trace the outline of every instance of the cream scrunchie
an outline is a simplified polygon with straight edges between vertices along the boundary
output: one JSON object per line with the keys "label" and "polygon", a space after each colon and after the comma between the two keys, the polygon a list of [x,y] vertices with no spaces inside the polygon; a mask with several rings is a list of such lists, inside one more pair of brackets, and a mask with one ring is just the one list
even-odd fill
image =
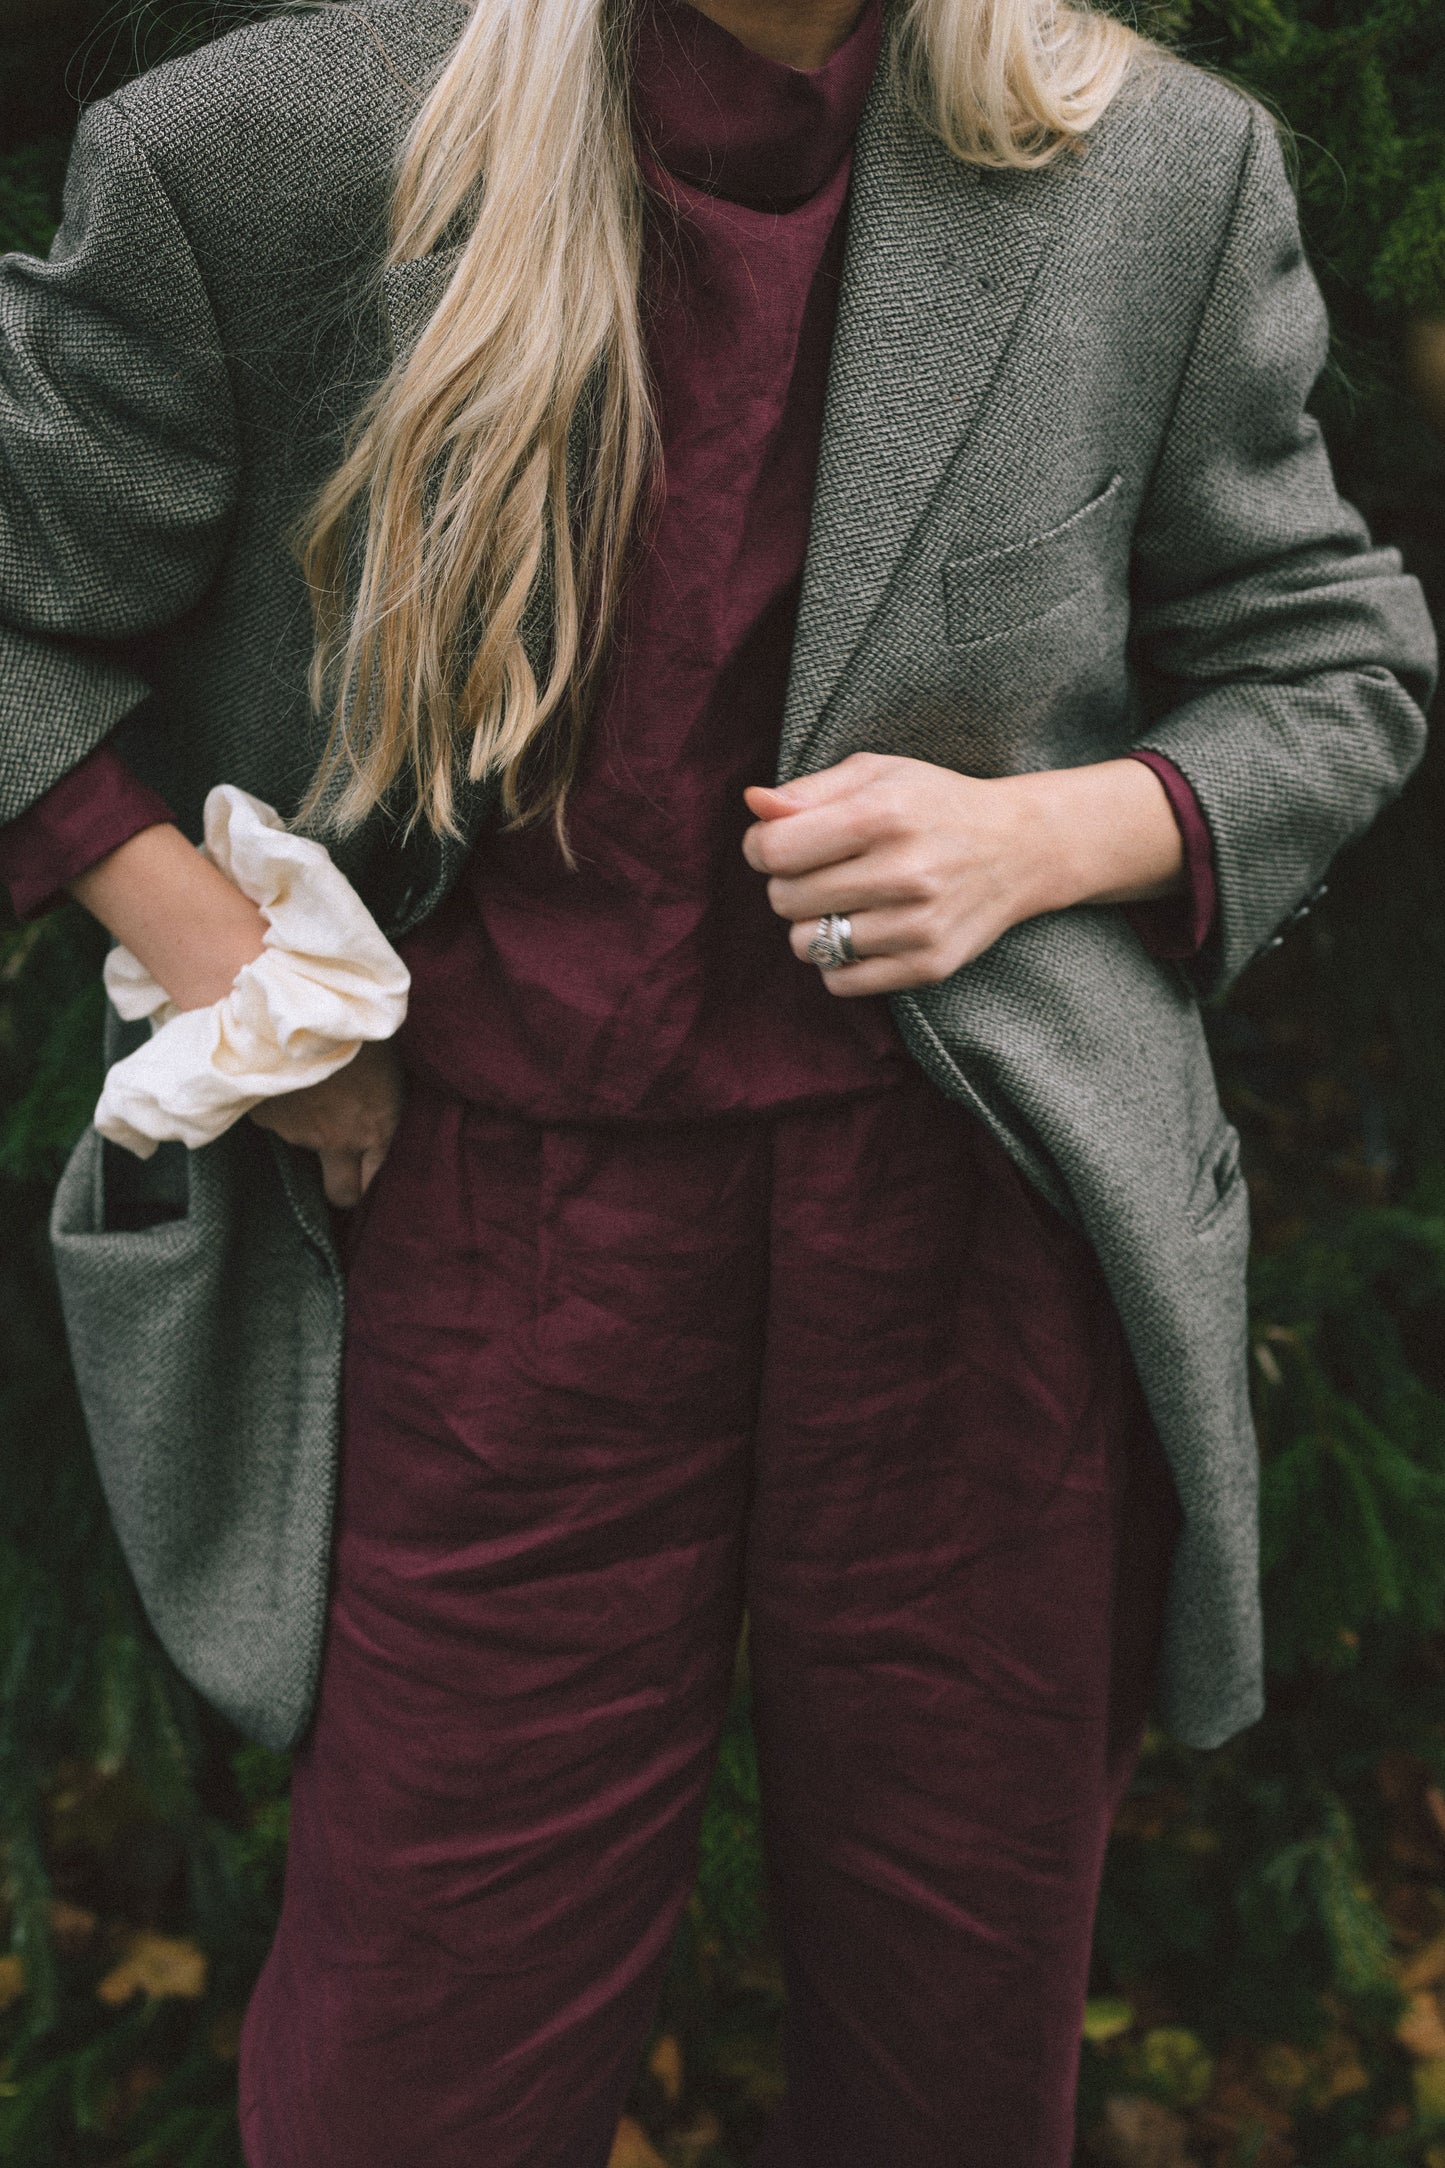
{"label": "cream scrunchie", "polygon": [[151,1041],[110,1069],[93,1120],[101,1135],[145,1159],[166,1139],[197,1148],[212,1141],[263,1100],[321,1082],[351,1061],[364,1041],[391,1038],[405,1018],[410,975],[355,892],[318,842],[288,832],[274,810],[232,785],[212,789],[204,808],[205,853],[261,910],[266,922],[263,953],[241,969],[227,995],[211,1007],[181,1012],[130,951],[116,946],[105,961],[104,980],[112,1004],[125,1021],[151,1020]]}

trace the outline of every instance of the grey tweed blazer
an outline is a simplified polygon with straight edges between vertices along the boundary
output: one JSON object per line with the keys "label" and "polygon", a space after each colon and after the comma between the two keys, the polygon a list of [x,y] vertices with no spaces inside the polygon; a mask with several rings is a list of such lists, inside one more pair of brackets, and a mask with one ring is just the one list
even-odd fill
{"label": "grey tweed blazer", "polygon": [[[1434,644],[1418,590],[1338,497],[1305,398],[1325,356],[1325,328],[1272,128],[1241,96],[1178,63],[1143,60],[1083,154],[1038,173],[991,173],[954,164],[879,79],[859,137],[845,277],[780,767],[785,776],[875,747],[986,775],[1093,761],[1145,743],[1178,763],[1206,811],[1218,857],[1220,934],[1197,980],[1148,956],[1118,911],[1085,908],[1024,924],[953,979],[896,1001],[907,1044],[940,1088],[975,1111],[1042,1191],[1089,1232],[1116,1298],[1186,1515],[1166,1622],[1160,1714],[1182,1740],[1219,1743],[1261,1710],[1254,1446],[1246,1385],[1246,1207],[1235,1138],[1220,1112],[1195,998],[1240,971],[1402,783],[1419,756]],[[109,733],[195,829],[206,788],[225,779],[294,810],[319,750],[305,691],[308,608],[284,538],[335,458],[358,401],[439,297],[451,267],[444,253],[379,277],[390,166],[401,130],[464,20],[450,0],[366,0],[251,27],[145,77],[84,116],[52,258],[0,264],[0,819],[16,814]],[[183,1670],[242,1727],[277,1745],[299,1735],[311,1710],[324,1622],[344,1295],[312,1164],[245,1125],[191,1159],[169,1146],[145,1167],[84,1138],[57,1194],[53,1236],[78,1378],[113,1515],[153,1621]],[[394,935],[421,923],[457,877],[461,849],[400,848],[379,819],[343,861]],[[471,794],[467,843],[484,837],[489,801]]]}

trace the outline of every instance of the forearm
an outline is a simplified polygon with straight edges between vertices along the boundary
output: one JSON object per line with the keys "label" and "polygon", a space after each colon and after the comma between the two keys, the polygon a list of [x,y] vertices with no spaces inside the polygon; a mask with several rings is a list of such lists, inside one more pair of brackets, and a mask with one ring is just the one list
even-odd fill
{"label": "forearm", "polygon": [[1030,841],[1024,858],[1029,870],[1026,916],[1088,904],[1123,904],[1157,900],[1181,891],[1186,863],[1178,823],[1160,778],[1140,761],[1124,758],[1077,768],[1044,772],[1008,779],[1022,831]]}
{"label": "forearm", "polygon": [[70,884],[72,893],[150,972],[181,1009],[201,1008],[226,996],[239,970],[262,952],[265,921],[259,909],[172,825],[143,829]]}

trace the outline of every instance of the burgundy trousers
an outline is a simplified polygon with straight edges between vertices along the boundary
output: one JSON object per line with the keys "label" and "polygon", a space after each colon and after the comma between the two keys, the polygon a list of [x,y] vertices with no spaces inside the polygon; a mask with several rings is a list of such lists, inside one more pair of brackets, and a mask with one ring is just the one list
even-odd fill
{"label": "burgundy trousers", "polygon": [[1094,1905],[1106,1836],[1145,1715],[1178,1509],[1107,1292],[1087,1247],[1031,1192],[979,1126],[920,1079],[876,1096],[768,1118],[642,1128],[540,1129],[419,1091],[367,1206],[352,1272],[342,1495],[333,1605],[318,1720],[298,1760],[283,1919],[244,2031],[241,2116],[251,2168],[600,2168],[649,2031],[673,1933],[695,1872],[695,1838],[746,1609],[774,1903],[788,1986],[789,2101],[761,2156],[770,2168],[1066,2168]]}

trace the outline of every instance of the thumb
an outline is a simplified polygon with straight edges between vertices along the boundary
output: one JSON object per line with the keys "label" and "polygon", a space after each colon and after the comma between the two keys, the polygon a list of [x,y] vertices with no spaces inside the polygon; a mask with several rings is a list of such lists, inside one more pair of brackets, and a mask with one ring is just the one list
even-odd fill
{"label": "thumb", "polygon": [[364,1196],[386,1159],[389,1147],[383,1144],[366,1147],[360,1155],[358,1180],[360,1194]]}
{"label": "thumb", "polygon": [[347,1210],[354,1208],[360,1199],[364,1185],[361,1180],[361,1155],[352,1150],[322,1149],[319,1154],[324,1193],[329,1204],[338,1209]]}
{"label": "thumb", "polygon": [[745,803],[755,818],[766,821],[785,817],[802,809],[801,803],[789,795],[788,789],[769,786],[750,786],[743,792]]}
{"label": "thumb", "polygon": [[849,771],[852,761],[844,761],[826,769],[800,776],[781,786],[750,786],[744,792],[745,802],[755,817],[764,820],[778,819],[832,801],[858,787],[861,777]]}

